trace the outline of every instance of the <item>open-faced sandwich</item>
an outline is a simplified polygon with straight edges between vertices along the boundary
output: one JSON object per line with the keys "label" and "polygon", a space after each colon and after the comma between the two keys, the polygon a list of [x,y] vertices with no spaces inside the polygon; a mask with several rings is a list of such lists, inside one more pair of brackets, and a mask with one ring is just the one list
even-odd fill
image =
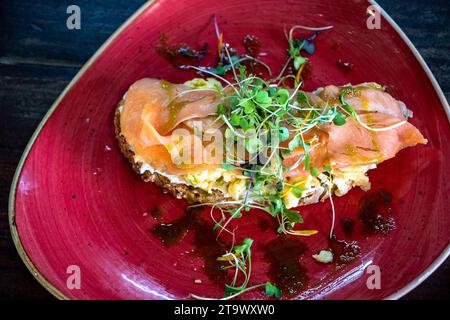
{"label": "open-faced sandwich", "polygon": [[[372,83],[340,87],[331,85],[311,93],[293,90],[257,83],[256,79],[248,81],[245,89],[237,88],[237,93],[229,87],[224,89],[217,81],[197,79],[183,84],[174,84],[161,80],[145,78],[132,85],[118,106],[115,117],[115,127],[122,151],[145,181],[153,181],[179,198],[185,198],[191,201],[215,204],[241,204],[263,203],[271,197],[279,195],[286,208],[317,202],[329,196],[329,191],[339,196],[346,194],[352,187],[359,186],[365,191],[371,187],[366,173],[378,164],[395,156],[397,152],[404,148],[427,142],[418,130],[407,121],[411,113],[402,102],[395,99],[379,85]],[[236,142],[242,142],[246,152],[240,160],[227,146],[200,135],[226,138],[233,134]],[[180,128],[192,145],[191,156],[188,161],[180,162],[179,135],[175,134]],[[279,134],[277,145],[274,140],[264,146],[261,137],[264,128]],[[205,154],[215,144],[217,153],[223,152],[223,156],[217,161],[206,161]],[[263,151],[265,147],[268,155],[266,163],[251,160],[258,153]],[[246,132],[252,129],[258,134],[244,138],[237,131]],[[200,154],[199,161],[194,161],[194,151]]]}

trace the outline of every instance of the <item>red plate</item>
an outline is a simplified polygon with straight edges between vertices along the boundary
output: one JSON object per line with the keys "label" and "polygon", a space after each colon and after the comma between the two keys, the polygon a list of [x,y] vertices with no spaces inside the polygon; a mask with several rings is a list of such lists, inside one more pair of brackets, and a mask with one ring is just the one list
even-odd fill
{"label": "red plate", "polygon": [[[113,129],[113,109],[131,83],[143,77],[159,77],[178,83],[192,77],[193,73],[177,70],[154,52],[160,33],[167,32],[171,41],[201,46],[206,40],[214,49],[215,37],[211,14],[216,14],[226,41],[240,48],[243,36],[250,33],[258,36],[267,55],[264,60],[277,70],[285,57],[284,25],[300,24],[314,26],[333,25],[335,29],[322,33],[316,41],[317,51],[311,58],[313,68],[305,82],[308,90],[325,85],[374,81],[390,86],[394,96],[404,102],[415,112],[412,121],[429,141],[428,145],[406,149],[371,173],[372,190],[387,189],[393,196],[392,206],[397,228],[387,236],[363,236],[357,221],[353,238],[359,241],[362,253],[359,259],[341,269],[316,263],[310,255],[327,246],[326,236],[330,226],[330,204],[326,203],[302,208],[306,228],[317,228],[321,234],[300,241],[294,248],[305,250],[302,255],[292,257],[292,268],[303,273],[306,286],[291,298],[330,299],[364,299],[397,298],[414,288],[439,266],[449,254],[450,206],[449,196],[450,144],[449,107],[436,81],[417,52],[399,28],[383,13],[381,29],[369,30],[366,25],[368,3],[364,1],[262,1],[230,0],[225,3],[214,1],[163,0],[146,4],[118,30],[82,69],[54,104],[31,139],[17,170],[11,191],[9,215],[12,233],[20,255],[37,280],[58,298],[87,299],[154,299],[189,298],[190,293],[213,297],[222,297],[224,283],[214,270],[214,261],[217,253],[208,212],[204,214],[179,243],[167,247],[149,231],[161,222],[170,223],[182,217],[185,203],[161,192],[153,184],[142,182],[119,152]],[[238,240],[248,236],[254,239],[252,284],[270,280],[278,266],[267,258],[267,247],[272,248],[276,233],[269,217],[259,212],[251,212],[239,221]],[[362,191],[354,190],[344,197],[335,199],[338,218],[356,215]],[[382,268],[381,289],[370,290],[366,285],[369,275],[366,269],[371,263]],[[340,59],[355,65],[350,72],[345,72],[335,63]],[[70,276],[80,268],[80,288],[71,288],[74,278]],[[263,293],[257,290],[246,294],[244,298],[264,298]],[[339,224],[335,230],[342,236]]]}

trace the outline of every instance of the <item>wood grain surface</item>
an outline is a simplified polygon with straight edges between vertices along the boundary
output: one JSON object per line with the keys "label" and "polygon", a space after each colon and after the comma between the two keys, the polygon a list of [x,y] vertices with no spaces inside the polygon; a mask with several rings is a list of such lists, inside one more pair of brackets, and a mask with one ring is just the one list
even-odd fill
{"label": "wood grain surface", "polygon": [[[86,1],[28,0],[17,1],[1,0],[0,7],[0,150],[0,299],[54,299],[47,291],[41,287],[25,267],[17,254],[10,236],[7,215],[7,209],[10,184],[21,154],[36,127],[52,103],[83,64],[120,24],[145,1],[137,0]],[[402,28],[418,49],[436,77],[448,99],[450,95],[450,30],[450,5],[447,0],[427,1],[421,0],[397,1],[379,0],[380,4]],[[450,283],[450,261],[446,261],[431,277],[405,297],[405,299],[448,299]],[[81,30],[72,30],[66,29],[67,7],[74,3],[81,7]]]}

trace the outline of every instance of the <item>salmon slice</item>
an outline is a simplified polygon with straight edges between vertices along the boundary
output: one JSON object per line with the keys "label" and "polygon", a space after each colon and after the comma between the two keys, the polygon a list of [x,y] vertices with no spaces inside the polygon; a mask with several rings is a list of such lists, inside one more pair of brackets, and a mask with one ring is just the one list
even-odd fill
{"label": "salmon slice", "polygon": [[318,95],[321,99],[332,103],[338,101],[340,92],[344,89],[346,93],[345,98],[349,105],[358,113],[374,112],[388,114],[398,118],[399,119],[405,119],[407,115],[407,109],[403,102],[397,100],[387,93],[386,93],[382,87],[375,83],[365,83],[356,86],[340,87],[330,85],[319,91]]}
{"label": "salmon slice", "polygon": [[[328,158],[331,165],[338,168],[350,166],[356,166],[372,164],[377,164],[394,157],[401,149],[419,144],[425,144],[428,142],[413,125],[407,122],[400,126],[387,131],[375,132],[365,129],[355,119],[348,119],[347,123],[341,127],[329,125],[323,126],[323,130],[328,133]],[[390,115],[381,113],[376,113],[372,114],[360,114],[360,120],[372,126],[382,127],[396,124],[398,120]]]}
{"label": "salmon slice", "polygon": [[[196,163],[192,158],[190,162],[181,164],[175,164],[172,154],[174,141],[171,133],[176,129],[185,129],[190,136],[192,143],[205,149],[208,143],[203,144],[194,134],[192,121],[202,122],[205,128],[211,126],[211,120],[210,116],[215,114],[220,97],[218,93],[211,90],[194,90],[182,84],[172,84],[162,80],[144,78],[134,83],[128,91],[125,97],[121,114],[121,130],[127,141],[134,149],[135,154],[139,156],[142,160],[158,169],[170,174],[184,174],[219,167],[215,164]],[[194,151],[191,156],[194,157]]]}
{"label": "salmon slice", "polygon": [[[427,140],[423,136],[411,123],[406,122],[392,129],[381,131],[369,130],[356,120],[349,117],[344,125],[339,126],[329,123],[318,126],[317,135],[319,142],[316,146],[312,145],[310,154],[311,160],[311,165],[320,168],[326,165],[330,165],[336,168],[377,164],[393,157],[402,149],[420,144],[426,144]],[[383,91],[381,87],[375,84],[363,84],[358,86],[348,88],[344,97],[346,102],[355,110],[362,122],[371,128],[383,128],[395,125],[407,119],[409,112],[404,104]],[[315,94],[307,93],[310,102],[317,106],[322,106],[326,104],[332,105],[339,102],[339,94],[343,88],[335,86],[327,86]],[[303,156],[304,152],[303,148],[299,147],[288,157],[284,159],[283,164],[287,166],[292,165],[298,158]],[[303,176],[308,174],[304,167],[301,166],[287,173],[287,177]]]}

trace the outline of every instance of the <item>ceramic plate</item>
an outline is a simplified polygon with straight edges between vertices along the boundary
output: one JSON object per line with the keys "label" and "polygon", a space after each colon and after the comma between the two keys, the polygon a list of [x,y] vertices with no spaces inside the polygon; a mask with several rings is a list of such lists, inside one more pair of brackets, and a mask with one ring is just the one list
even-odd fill
{"label": "ceramic plate", "polygon": [[[427,145],[406,149],[371,172],[372,192],[387,191],[392,195],[392,210],[396,228],[385,236],[364,234],[357,216],[359,204],[364,193],[356,188],[346,196],[335,200],[337,219],[350,218],[355,221],[352,237],[346,237],[339,222],[335,230],[339,237],[359,242],[362,255],[350,264],[341,267],[319,264],[311,258],[312,254],[328,246],[327,235],[330,225],[330,206],[328,202],[301,208],[307,229],[319,229],[319,236],[288,240],[290,254],[282,263],[273,257],[275,248],[283,253],[282,240],[276,235],[274,222],[261,212],[250,212],[240,219],[238,237],[254,238],[252,283],[277,281],[278,268],[292,268],[296,282],[285,297],[293,299],[365,299],[398,298],[419,284],[444,261],[449,252],[450,173],[450,133],[448,104],[430,71],[407,38],[385,13],[381,19],[380,29],[367,29],[367,1],[274,1],[229,0],[225,3],[216,1],[161,0],[147,3],[122,26],[98,51],[81,70],[53,105],[33,136],[18,167],[12,187],[10,201],[10,222],[14,241],[22,259],[39,282],[58,298],[85,299],[188,299],[191,293],[212,297],[223,296],[224,280],[222,274],[217,272],[215,260],[221,249],[216,245],[208,210],[187,224],[183,219],[186,203],[163,193],[152,184],[141,181],[120,153],[114,134],[113,119],[115,106],[132,83],[142,77],[157,77],[179,83],[192,77],[193,73],[176,69],[156,53],[155,48],[161,34],[166,33],[172,42],[201,46],[205,41],[214,49],[215,37],[212,15],[216,14],[226,40],[237,48],[242,48],[242,39],[247,33],[258,36],[267,55],[263,59],[276,70],[281,68],[285,55],[284,26],[299,24],[314,26],[333,25],[333,29],[322,34],[316,39],[317,51],[311,58],[312,67],[305,80],[307,91],[328,84],[340,85],[373,81],[386,85],[396,98],[405,102],[414,113],[412,121],[429,141]],[[153,230],[161,223],[179,223],[181,232],[177,241],[162,243]],[[381,268],[380,289],[368,289],[370,264]],[[263,299],[265,294],[255,289],[242,297],[249,299]],[[353,64],[352,70],[346,70],[337,64],[339,60]],[[79,271],[80,287],[75,286],[73,275]]]}

